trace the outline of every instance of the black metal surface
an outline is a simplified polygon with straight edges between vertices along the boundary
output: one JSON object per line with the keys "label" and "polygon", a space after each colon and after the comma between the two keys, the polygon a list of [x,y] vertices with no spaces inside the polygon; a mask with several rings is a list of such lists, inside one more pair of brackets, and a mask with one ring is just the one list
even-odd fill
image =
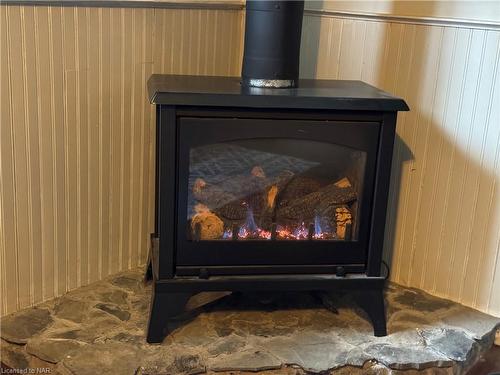
{"label": "black metal surface", "polygon": [[373,212],[371,220],[370,240],[368,249],[367,266],[367,274],[370,276],[380,276],[381,272],[381,265],[383,249],[387,205],[389,190],[393,149],[395,136],[397,112],[385,114],[381,126],[377,159],[377,171],[375,185],[373,194],[374,198],[373,205]]}
{"label": "black metal surface", "polygon": [[386,280],[381,277],[368,277],[364,275],[348,275],[342,277],[326,274],[312,274],[308,275],[217,276],[206,278],[200,278],[186,277],[163,280],[155,280],[153,283],[151,309],[147,332],[147,343],[161,343],[168,333],[167,325],[170,320],[182,314],[185,306],[190,296],[203,291],[232,291],[236,292],[255,291],[318,291],[322,290],[349,291],[354,293],[360,307],[365,310],[373,324],[375,336],[386,336],[385,311],[382,291]]}
{"label": "black metal surface", "polygon": [[177,117],[210,118],[216,117],[223,118],[232,118],[265,119],[296,120],[311,120],[361,122],[374,122],[381,123],[385,112],[368,111],[340,110],[331,111],[327,110],[299,109],[285,109],[261,108],[257,110],[253,108],[231,107],[226,108],[222,107],[204,107],[178,106],[176,110]]}
{"label": "black metal surface", "polygon": [[361,112],[370,111],[405,111],[410,110],[404,101],[372,86],[360,81],[328,80],[300,80],[298,88],[282,89],[273,89],[246,87],[240,86],[240,77],[187,76],[181,75],[152,75],[148,82],[148,91],[151,102],[157,104],[177,105],[182,106],[259,108],[260,109],[272,108],[312,110],[353,110]]}
{"label": "black metal surface", "polygon": [[[268,275],[291,274],[337,274],[338,265],[315,265],[301,264],[299,265],[259,265],[229,266],[176,266],[176,276],[196,276],[200,275],[201,270],[205,269],[210,275],[215,276],[256,275]],[[344,273],[364,273],[367,265],[363,264],[347,264],[342,266]]]}
{"label": "black metal surface", "polygon": [[[214,266],[245,265],[340,264],[365,263],[367,248],[376,157],[378,142],[379,124],[371,122],[347,122],[262,119],[257,120],[241,118],[225,119],[217,117],[209,118],[188,118],[180,117],[177,119],[179,130],[179,164],[177,209],[178,215],[176,257],[176,265],[197,265]],[[189,159],[190,149],[200,145],[223,142],[239,139],[280,138],[284,136],[288,139],[297,139],[333,143],[367,152],[367,163],[365,171],[363,196],[359,198],[363,203],[361,208],[359,237],[357,241],[261,241],[189,241],[183,228],[189,227],[187,219]]]}
{"label": "black metal surface", "polygon": [[367,314],[371,320],[374,331],[374,336],[381,337],[387,335],[385,311],[383,292],[382,287],[377,289],[365,290],[355,290],[352,294],[357,303]]}
{"label": "black metal surface", "polygon": [[253,79],[280,80],[287,80],[298,81],[299,71],[300,46],[304,1],[261,1],[247,0],[246,5],[245,38],[244,43],[244,51],[242,69],[242,79],[244,84],[248,84],[248,80]]}
{"label": "black metal surface", "polygon": [[[283,112],[276,112],[276,120],[272,111],[267,112],[264,119],[257,112],[252,112],[258,120],[250,119],[249,112],[222,111],[212,108],[202,108],[198,118],[196,109],[192,108],[184,112],[178,112],[178,107],[159,106],[158,121],[157,168],[158,172],[156,236],[160,237],[158,251],[153,258],[157,258],[159,278],[173,278],[176,266],[200,267],[221,266],[228,268],[242,266],[271,266],[332,265],[364,264],[368,267],[370,275],[379,276],[382,250],[385,216],[395,122],[394,114],[369,114],[368,119],[379,118],[381,123],[366,121],[367,117],[355,112],[342,113],[338,116],[345,121],[335,121],[335,112],[329,112],[327,121],[321,121],[317,115],[314,121],[298,120],[286,120]],[[360,225],[358,241],[189,241],[185,238],[187,194],[188,159],[190,147],[200,144],[252,137],[283,137],[313,139],[340,144],[368,152]],[[379,128],[384,139],[378,144]],[[372,198],[376,209],[372,211]],[[188,118],[178,114],[190,114]],[[300,130],[294,136],[294,129]],[[317,124],[322,124],[317,130]]]}
{"label": "black metal surface", "polygon": [[329,274],[306,274],[302,275],[290,274],[285,275],[252,275],[230,276],[214,276],[207,279],[203,279],[190,277],[178,277],[171,279],[157,280],[154,285],[155,292],[176,293],[184,293],[188,292],[195,293],[203,291],[282,291],[290,290],[298,291],[321,290],[382,290],[386,280],[382,277],[369,277],[363,274],[353,274],[343,277],[339,277]]}
{"label": "black metal surface", "polygon": [[175,107],[161,106],[158,115],[157,121],[159,124],[157,138],[158,138],[157,149],[157,165],[158,175],[156,183],[157,199],[157,234],[159,238],[159,262],[158,273],[160,278],[168,278],[173,277],[175,265],[175,210],[177,197],[175,180],[176,178],[176,163],[177,159],[176,150],[176,126]]}
{"label": "black metal surface", "polygon": [[[242,89],[237,78],[173,76],[152,76],[148,84],[152,101],[157,104],[157,184],[155,232],[152,237],[151,266],[147,270],[148,278],[153,277],[154,288],[147,342],[159,342],[163,340],[167,321],[180,313],[190,295],[203,291],[217,291],[352,290],[372,321],[375,335],[386,334],[384,307],[382,295],[384,280],[380,273],[386,211],[397,110],[409,110],[404,101],[358,81],[302,81],[300,87],[295,89]],[[190,148],[197,145],[258,137],[307,139],[342,145],[367,152],[367,161],[357,241],[206,241],[188,242],[185,236],[187,221],[187,185]]]}
{"label": "black metal surface", "polygon": [[147,343],[161,343],[166,335],[168,334],[167,327],[170,320],[183,313],[185,306],[192,294],[189,292],[173,292],[166,294],[157,292],[157,288],[153,288],[152,292],[150,308],[150,312],[147,331]]}

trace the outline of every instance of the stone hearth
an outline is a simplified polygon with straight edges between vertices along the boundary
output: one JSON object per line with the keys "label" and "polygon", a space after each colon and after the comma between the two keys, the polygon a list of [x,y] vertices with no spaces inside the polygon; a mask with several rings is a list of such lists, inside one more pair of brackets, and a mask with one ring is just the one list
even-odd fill
{"label": "stone hearth", "polygon": [[[449,301],[433,297],[420,291],[390,284],[386,291],[388,337],[374,337],[371,326],[363,312],[356,307],[346,295],[295,293],[229,295],[183,316],[181,321],[170,327],[173,331],[161,345],[148,345],[145,341],[145,329],[148,315],[150,287],[142,284],[142,269],[136,269],[73,291],[60,298],[3,318],[1,322],[1,341],[2,361],[13,368],[48,367],[60,374],[156,374],[241,373],[263,371],[268,374],[330,373],[334,374],[415,373],[418,369],[430,374],[461,373],[474,362],[478,355],[491,345],[499,319]],[[205,294],[194,297],[188,305],[194,307],[215,296]]]}

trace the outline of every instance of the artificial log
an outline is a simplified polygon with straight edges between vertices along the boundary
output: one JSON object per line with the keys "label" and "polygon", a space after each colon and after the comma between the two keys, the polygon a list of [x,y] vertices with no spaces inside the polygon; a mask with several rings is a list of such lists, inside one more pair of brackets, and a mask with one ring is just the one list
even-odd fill
{"label": "artificial log", "polygon": [[236,199],[220,207],[215,207],[213,211],[223,219],[223,220],[231,222],[236,221],[236,222],[240,221],[244,221],[246,217],[248,209],[248,205],[247,205],[242,201]]}
{"label": "artificial log", "polygon": [[207,207],[230,227],[235,223],[240,225],[244,224],[250,209],[256,222],[259,227],[266,227],[271,225],[278,195],[294,175],[289,171],[284,171],[274,178],[267,177],[260,166],[255,166],[249,175],[238,175],[225,181],[223,185],[211,185],[200,179],[196,179],[193,189],[193,194],[196,199]]}
{"label": "artificial log", "polygon": [[191,220],[191,224],[192,232],[197,240],[211,240],[218,239],[222,238],[224,231],[224,223],[218,216],[213,213],[209,211],[204,211],[206,212],[201,212],[194,215]]}
{"label": "artificial log", "polygon": [[[204,180],[198,177],[193,187],[193,194],[196,200],[207,206],[211,210],[227,220],[232,221],[244,220],[247,212],[247,205],[242,198],[247,196],[249,191],[257,185],[260,185],[260,181],[266,178],[252,175],[248,176],[235,176],[233,181],[226,181],[220,185],[209,184]],[[237,187],[235,190],[233,186]]]}
{"label": "artificial log", "polygon": [[206,205],[211,209],[218,208],[236,200],[250,195],[263,189],[270,184],[261,170],[254,168],[249,175],[237,175],[221,182],[218,184],[210,184],[200,178],[196,179],[193,188],[193,194],[196,200]]}
{"label": "artificial log", "polygon": [[283,207],[287,206],[295,201],[299,198],[303,197],[309,194],[317,191],[321,189],[322,185],[319,181],[309,177],[303,176],[296,176],[290,180],[285,189],[280,193],[279,198],[279,207]]}
{"label": "artificial log", "polygon": [[334,183],[334,185],[340,188],[345,188],[350,187],[352,186],[348,178],[346,177],[343,178]]}
{"label": "artificial log", "polygon": [[337,238],[340,239],[350,240],[351,238],[352,219],[352,215],[349,209],[345,207],[337,207],[335,210],[336,232]]}
{"label": "artificial log", "polygon": [[217,185],[212,185],[208,184],[204,179],[198,178],[195,182],[192,190],[195,199],[200,203],[206,206],[210,209],[223,206],[228,203],[235,200],[235,196],[232,194],[222,189]]}
{"label": "artificial log", "polygon": [[257,166],[252,169],[250,174],[246,176],[239,175],[229,180],[224,181],[224,185],[210,185],[201,179],[197,179],[193,188],[193,194],[199,203],[195,206],[195,214],[192,219],[191,223],[193,231],[201,239],[213,239],[222,238],[225,228],[238,228],[244,226],[257,227],[266,230],[271,230],[273,223],[279,222],[283,225],[293,227],[300,221],[312,222],[317,215],[326,219],[335,231],[337,238],[346,239],[350,234],[346,232],[352,227],[352,214],[347,206],[357,199],[357,195],[349,180],[345,177],[331,184],[321,187],[320,182],[309,177],[299,176],[294,177],[293,172],[285,171],[275,178],[268,178],[261,167]]}
{"label": "artificial log", "polygon": [[267,187],[262,196],[263,202],[262,209],[257,214],[257,222],[260,228],[267,230],[270,230],[275,217],[276,208],[280,194],[284,191],[292,179],[294,175],[291,171],[285,170],[279,174],[273,184]]}
{"label": "artificial log", "polygon": [[320,212],[325,210],[329,207],[349,203],[357,199],[357,195],[353,188],[349,187],[342,188],[337,186],[333,183],[324,187],[319,190],[296,199],[286,206],[278,208],[277,216],[279,219],[304,220],[314,218],[314,216]]}
{"label": "artificial log", "polygon": [[227,179],[217,184],[210,184],[201,178],[197,178],[192,189],[193,193],[195,199],[211,208],[219,207],[239,199],[243,200],[245,197],[249,197],[255,194],[261,194],[274,184],[280,186],[289,180],[293,177],[293,173],[289,171],[285,171],[275,178],[268,178],[260,166],[255,166],[248,175],[237,175]]}
{"label": "artificial log", "polygon": [[[322,195],[321,200],[322,205],[328,206],[334,204],[344,204],[352,202],[357,199],[357,193],[349,183],[346,187],[340,187],[336,184],[340,183],[338,182],[331,184],[326,186],[319,191]],[[343,181],[343,179],[339,181]]]}
{"label": "artificial log", "polygon": [[232,224],[231,234],[232,236],[232,240],[238,240],[239,229],[238,225],[234,224]]}

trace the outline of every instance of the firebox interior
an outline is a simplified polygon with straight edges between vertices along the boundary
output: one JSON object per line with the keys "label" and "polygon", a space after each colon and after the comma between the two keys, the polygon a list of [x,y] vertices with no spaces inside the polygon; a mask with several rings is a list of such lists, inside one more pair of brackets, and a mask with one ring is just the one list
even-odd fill
{"label": "firebox interior", "polygon": [[188,201],[187,209],[188,225],[188,239],[196,241],[205,240],[357,240],[358,228],[356,217],[361,200],[366,161],[366,152],[335,144],[315,141],[281,138],[264,138],[258,139],[237,140],[198,146],[190,149],[189,158]]}

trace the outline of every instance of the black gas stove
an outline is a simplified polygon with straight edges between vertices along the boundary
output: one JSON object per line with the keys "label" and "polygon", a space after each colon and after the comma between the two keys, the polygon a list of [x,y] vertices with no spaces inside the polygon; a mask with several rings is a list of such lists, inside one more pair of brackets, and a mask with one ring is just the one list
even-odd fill
{"label": "black gas stove", "polygon": [[382,293],[385,278],[381,276],[381,261],[397,111],[409,110],[404,101],[360,81],[300,80],[294,88],[258,88],[241,85],[239,77],[216,77],[153,75],[148,82],[149,95],[157,110],[156,171],[156,218],[150,254],[149,273],[154,283],[147,342],[161,342],[166,334],[168,320],[182,312],[188,299],[200,291],[223,291],[346,290],[354,296],[371,318],[376,336],[387,334]]}

